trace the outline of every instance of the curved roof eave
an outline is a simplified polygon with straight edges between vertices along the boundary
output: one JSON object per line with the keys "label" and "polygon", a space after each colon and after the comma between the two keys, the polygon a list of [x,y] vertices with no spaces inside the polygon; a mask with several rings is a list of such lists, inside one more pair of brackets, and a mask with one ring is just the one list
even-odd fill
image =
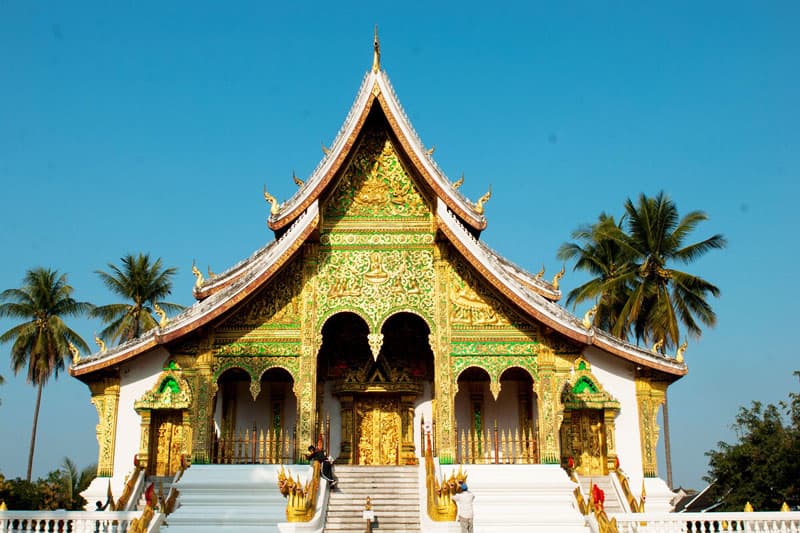
{"label": "curved roof eave", "polygon": [[471,264],[478,271],[503,294],[536,320],[575,341],[587,345],[593,345],[619,357],[643,366],[663,372],[677,379],[689,372],[686,365],[671,358],[650,352],[593,327],[589,329],[584,328],[580,320],[565,309],[528,287],[510,273],[498,259],[487,252],[480,242],[464,227],[454,214],[442,203],[437,204],[437,219],[438,227]]}
{"label": "curved roof eave", "polygon": [[380,70],[367,72],[352,106],[332,145],[311,175],[299,190],[289,199],[278,206],[278,213],[269,217],[269,227],[276,232],[288,224],[299,214],[304,211],[309,203],[317,199],[347,159],[373,104],[378,101],[394,133],[414,166],[432,188],[438,197],[444,199],[450,209],[475,230],[480,231],[486,228],[486,219],[476,206],[460,193],[434,161],[430,152],[426,151],[422,142],[409,120],[385,72]]}
{"label": "curved roof eave", "polygon": [[318,202],[313,202],[308,210],[299,216],[285,234],[275,241],[262,253],[256,252],[253,259],[234,281],[221,290],[196,303],[175,317],[164,327],[151,330],[142,336],[104,352],[88,356],[69,368],[70,374],[78,378],[123,362],[156,346],[171,342],[195,330],[222,315],[262,286],[266,282],[293,256],[317,227],[320,219]]}

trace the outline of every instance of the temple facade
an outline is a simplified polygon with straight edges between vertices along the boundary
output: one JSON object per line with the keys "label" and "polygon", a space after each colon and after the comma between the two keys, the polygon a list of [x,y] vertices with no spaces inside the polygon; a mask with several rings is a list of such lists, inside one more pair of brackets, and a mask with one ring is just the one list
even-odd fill
{"label": "temple facade", "polygon": [[195,268],[194,305],[139,338],[76,361],[69,372],[89,386],[98,414],[98,474],[119,486],[136,459],[151,475],[168,476],[185,463],[291,463],[300,460],[308,444],[320,442],[341,463],[363,465],[406,465],[419,463],[427,433],[441,464],[572,464],[580,475],[604,475],[622,466],[634,482],[657,475],[657,416],[668,386],[688,372],[682,358],[667,356],[625,342],[592,326],[591,313],[577,318],[559,305],[561,272],[550,278],[527,272],[504,258],[480,240],[491,192],[471,202],[441,170],[412,127],[380,63],[377,47],[374,61],[336,138],[313,173],[282,203],[265,191],[273,240],[221,274],[205,277]]}

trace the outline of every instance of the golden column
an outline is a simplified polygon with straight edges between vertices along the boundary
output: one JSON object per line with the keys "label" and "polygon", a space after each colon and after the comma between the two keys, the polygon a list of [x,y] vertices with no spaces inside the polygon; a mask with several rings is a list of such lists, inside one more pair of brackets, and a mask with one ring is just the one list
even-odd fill
{"label": "golden column", "polygon": [[355,435],[354,430],[354,395],[350,393],[338,395],[340,405],[341,427],[342,432],[340,446],[340,454],[337,460],[345,464],[353,464],[355,459],[353,456],[354,442]]}
{"label": "golden column", "polygon": [[[456,447],[455,416],[453,408],[456,385],[452,372],[450,356],[451,352],[448,295],[448,286],[452,269],[448,262],[448,250],[442,243],[434,248],[434,259],[435,277],[434,281],[435,323],[431,328],[429,342],[434,358],[434,388],[432,414],[435,431],[435,454],[441,459],[455,461],[456,455]],[[425,444],[421,443],[424,452]]]}
{"label": "golden column", "polygon": [[212,429],[214,413],[213,408],[214,398],[217,388],[213,378],[213,359],[214,333],[212,329],[200,343],[198,355],[196,359],[195,368],[184,370],[184,375],[192,388],[192,402],[189,416],[192,421],[191,444],[191,452],[193,463],[208,464],[211,460]]}
{"label": "golden column", "polygon": [[96,427],[96,434],[98,442],[98,456],[97,475],[101,477],[109,477],[113,475],[116,428],[117,415],[120,391],[120,384],[118,376],[110,378],[104,378],[89,384],[92,397],[91,401],[96,407],[99,421]]}
{"label": "golden column", "polygon": [[614,472],[617,468],[617,454],[615,444],[615,421],[618,410],[606,408],[603,412],[604,422],[603,426],[605,430],[606,456],[606,472]]}
{"label": "golden column", "polygon": [[560,392],[558,386],[559,381],[557,376],[555,356],[550,349],[543,349],[538,356],[539,377],[537,394],[540,399],[538,403],[539,421],[540,462],[544,464],[558,464],[560,460],[560,440],[559,436],[560,406]]}
{"label": "golden column", "polygon": [[645,477],[658,477],[656,448],[660,428],[657,424],[657,417],[659,406],[665,403],[667,383],[663,382],[657,382],[645,377],[636,377],[636,386],[637,403],[639,408],[639,423],[643,471]]}

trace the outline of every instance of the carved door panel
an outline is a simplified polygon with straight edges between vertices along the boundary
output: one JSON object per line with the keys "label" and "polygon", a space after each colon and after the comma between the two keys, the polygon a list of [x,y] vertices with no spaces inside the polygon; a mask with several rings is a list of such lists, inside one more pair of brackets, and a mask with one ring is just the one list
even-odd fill
{"label": "carved door panel", "polygon": [[357,433],[356,437],[357,449],[357,464],[364,465],[395,465],[399,463],[399,457],[401,430],[400,401],[398,397],[370,396],[365,396],[358,399],[355,411]]}
{"label": "carved door panel", "polygon": [[170,476],[175,474],[180,467],[180,458],[183,447],[184,434],[183,436],[182,414],[180,411],[166,410],[153,410],[151,417],[151,432],[148,468],[148,475],[161,476]]}
{"label": "carved door panel", "polygon": [[605,431],[602,410],[577,410],[571,412],[571,419],[572,447],[577,473],[582,476],[593,476],[606,475],[606,458]]}

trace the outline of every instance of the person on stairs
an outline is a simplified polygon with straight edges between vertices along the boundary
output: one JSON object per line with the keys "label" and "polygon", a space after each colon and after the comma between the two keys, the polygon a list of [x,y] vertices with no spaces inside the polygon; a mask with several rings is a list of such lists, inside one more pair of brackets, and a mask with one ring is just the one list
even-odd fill
{"label": "person on stairs", "polygon": [[462,533],[473,533],[473,504],[475,497],[473,493],[469,491],[466,483],[461,483],[461,492],[457,493],[452,496],[452,500],[456,502],[457,506],[457,519],[460,524]]}
{"label": "person on stairs", "polygon": [[325,455],[324,451],[311,444],[308,448],[308,454],[306,454],[306,458],[310,461],[318,461],[321,466],[321,477],[329,482],[331,488],[337,484],[337,480],[334,478],[332,464],[332,458]]}

